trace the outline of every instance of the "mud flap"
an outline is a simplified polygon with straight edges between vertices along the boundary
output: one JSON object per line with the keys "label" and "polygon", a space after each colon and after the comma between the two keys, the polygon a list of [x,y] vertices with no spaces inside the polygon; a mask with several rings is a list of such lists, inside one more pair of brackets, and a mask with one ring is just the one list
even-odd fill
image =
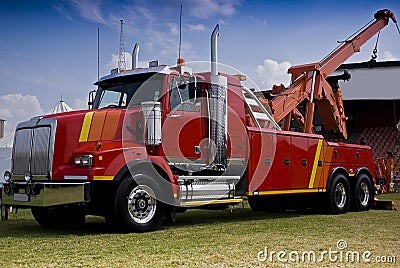
{"label": "mud flap", "polygon": [[372,209],[379,210],[398,210],[395,208],[394,201],[392,200],[379,200],[375,198],[374,202],[373,203]]}

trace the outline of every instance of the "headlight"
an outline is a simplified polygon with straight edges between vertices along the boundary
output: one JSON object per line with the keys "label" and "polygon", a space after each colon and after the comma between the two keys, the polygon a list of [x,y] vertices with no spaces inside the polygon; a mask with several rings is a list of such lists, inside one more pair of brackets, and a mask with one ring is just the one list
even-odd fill
{"label": "headlight", "polygon": [[92,165],[93,160],[93,156],[91,155],[83,155],[81,156],[75,156],[75,158],[74,162],[76,166],[89,167],[93,166]]}
{"label": "headlight", "polygon": [[27,171],[24,176],[26,182],[30,182],[32,178],[32,176],[31,172]]}
{"label": "headlight", "polygon": [[11,172],[7,171],[5,171],[4,175],[4,179],[7,183],[8,182],[11,180]]}

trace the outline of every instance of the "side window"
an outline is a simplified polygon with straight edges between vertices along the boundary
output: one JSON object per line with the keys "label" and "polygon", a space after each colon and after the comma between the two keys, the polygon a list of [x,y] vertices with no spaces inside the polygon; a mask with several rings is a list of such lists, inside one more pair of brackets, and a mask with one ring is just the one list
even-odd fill
{"label": "side window", "polygon": [[100,101],[100,106],[97,108],[112,107],[122,107],[126,106],[126,100],[127,96],[126,93],[123,92],[111,91],[106,90],[102,92],[101,100]]}
{"label": "side window", "polygon": [[170,106],[171,110],[175,110],[188,111],[196,112],[200,111],[200,107],[201,105],[200,100],[196,94],[199,94],[196,91],[197,89],[194,83],[189,83],[189,81],[180,80],[176,78],[171,78],[170,99]]}
{"label": "side window", "polygon": [[183,95],[184,95],[182,90],[179,89],[179,87],[171,85],[170,96],[170,106],[171,110],[175,109],[177,106],[184,102]]}

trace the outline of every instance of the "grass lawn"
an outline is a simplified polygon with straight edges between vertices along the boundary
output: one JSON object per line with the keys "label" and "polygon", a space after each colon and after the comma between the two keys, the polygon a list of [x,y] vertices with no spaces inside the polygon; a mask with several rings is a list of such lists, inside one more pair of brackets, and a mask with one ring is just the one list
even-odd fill
{"label": "grass lawn", "polygon": [[[245,203],[245,209],[237,205],[233,210],[215,211],[194,210],[177,215],[177,224],[163,227],[159,230],[151,233],[120,234],[111,232],[101,217],[88,217],[84,230],[47,230],[38,225],[34,220],[29,210],[20,210],[18,214],[11,214],[8,222],[0,222],[0,267],[255,267],[260,266],[335,267],[340,266],[367,267],[398,267],[400,260],[400,211],[371,210],[366,212],[352,212],[342,215],[325,215],[303,212],[253,213]],[[380,195],[380,199],[393,199],[400,207],[400,194]],[[351,256],[346,257],[349,252],[358,252],[360,256],[360,263],[351,262]],[[376,256],[382,260],[391,261],[396,257],[396,263],[376,263]],[[315,260],[307,261],[307,256],[313,252],[317,255]],[[339,250],[337,246],[338,240],[343,240],[340,247],[347,243],[347,247]],[[278,257],[278,253],[273,253],[270,260],[272,251],[284,251],[281,255],[282,262]],[[364,252],[371,263],[366,263],[361,257]],[[330,250],[332,262],[328,256]],[[302,253],[306,258],[302,262]]]}

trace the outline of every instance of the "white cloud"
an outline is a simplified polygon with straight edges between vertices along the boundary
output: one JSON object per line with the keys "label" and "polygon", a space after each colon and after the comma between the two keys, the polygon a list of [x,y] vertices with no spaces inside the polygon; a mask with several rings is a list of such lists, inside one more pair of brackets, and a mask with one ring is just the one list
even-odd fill
{"label": "white cloud", "polygon": [[226,23],[223,19],[219,19],[218,22],[218,23],[222,25],[226,25]]}
{"label": "white cloud", "polygon": [[167,27],[168,26],[170,34],[174,35],[178,35],[179,31],[178,26],[176,23],[166,23]]}
{"label": "white cloud", "polygon": [[[102,13],[101,8],[102,1],[100,0],[68,0],[67,3],[68,4],[74,8],[82,17],[87,19],[91,21],[97,22],[103,24],[107,23],[106,22]],[[60,12],[65,9],[60,5],[55,8]],[[65,11],[61,13],[65,14]]]}
{"label": "white cloud", "polygon": [[[110,61],[107,65],[107,66],[110,70],[118,67],[119,55],[120,54],[111,54],[111,57]],[[132,54],[128,52],[125,52],[125,57],[126,69],[131,69],[132,65]]]}
{"label": "white cloud", "polygon": [[75,98],[73,103],[73,107],[77,110],[81,110],[89,108],[88,107],[88,98],[87,96],[83,98]]}
{"label": "white cloud", "polygon": [[195,31],[203,31],[205,30],[205,26],[202,24],[189,24],[186,26],[190,29],[188,30]]}
{"label": "white cloud", "polygon": [[395,61],[399,59],[397,58],[389,51],[384,51],[383,56],[383,61]]}
{"label": "white cloud", "polygon": [[287,86],[290,82],[290,75],[286,72],[291,66],[290,62],[284,61],[280,63],[274,60],[269,59],[265,59],[262,65],[258,65],[256,69],[256,74],[257,72],[259,83],[260,81],[261,88],[266,89],[271,89],[274,84],[278,85],[282,83]]}
{"label": "white cloud", "polygon": [[189,13],[193,16],[199,18],[209,18],[210,16],[217,15],[230,16],[236,13],[237,6],[241,5],[239,1],[231,0],[204,0],[200,1],[196,0],[189,0],[185,3],[189,6]]}
{"label": "white cloud", "polygon": [[43,114],[43,111],[38,100],[36,96],[28,95],[24,95],[17,93],[13,93],[15,94],[0,95],[0,118],[6,120],[5,127],[5,135],[12,133],[18,123],[25,121],[34,116]]}

